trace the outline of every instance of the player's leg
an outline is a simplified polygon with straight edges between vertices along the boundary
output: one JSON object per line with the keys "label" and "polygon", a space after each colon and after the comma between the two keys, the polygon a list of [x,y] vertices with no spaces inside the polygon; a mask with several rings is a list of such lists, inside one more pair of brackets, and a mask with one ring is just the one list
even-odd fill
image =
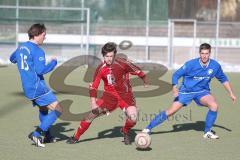
{"label": "player's leg", "polygon": [[40,122],[42,122],[48,114],[48,108],[46,107],[39,107],[39,118]]}
{"label": "player's leg", "polygon": [[159,125],[165,121],[168,117],[173,115],[174,114],[184,106],[186,106],[193,100],[193,96],[192,94],[188,94],[182,93],[179,92],[179,93],[178,97],[175,97],[174,101],[170,107],[166,110],[161,112],[157,115],[155,117],[143,131],[143,132],[148,133],[150,133],[153,128]]}
{"label": "player's leg", "polygon": [[80,123],[80,125],[76,131],[73,137],[70,137],[67,141],[67,143],[72,144],[77,143],[80,138],[81,135],[88,129],[91,124],[93,120],[100,116],[112,111],[116,108],[117,103],[116,99],[114,95],[110,93],[104,92],[102,97],[96,101],[98,108],[94,109],[85,117],[84,118]]}
{"label": "player's leg", "polygon": [[[44,147],[46,146],[42,143],[44,143],[41,137],[39,135],[41,134],[35,133],[34,132],[37,132],[35,131],[33,132],[28,135],[28,138],[32,140],[35,144],[37,146]],[[39,117],[40,123],[43,121],[48,113],[48,108],[46,107],[39,107]],[[37,105],[34,100],[33,102],[33,106]],[[34,135],[32,134],[34,133]]]}
{"label": "player's leg", "polygon": [[[33,104],[37,105],[40,109],[42,107],[46,108],[45,107],[49,110],[51,110],[52,111],[48,114],[44,113],[47,115],[41,115],[40,120],[41,122],[39,126],[29,137],[30,138],[34,141],[35,138],[38,139],[47,132],[50,127],[57,119],[61,114],[62,113],[62,109],[57,100],[55,96],[52,92],[49,92],[49,93],[38,98],[34,100],[33,99]],[[38,145],[38,141],[34,144]],[[44,110],[46,109],[41,109]]]}
{"label": "player's leg", "polygon": [[60,105],[56,100],[55,102],[51,103],[51,104],[46,106],[50,111],[51,109],[51,112],[45,116],[43,120],[40,124],[36,131],[36,136],[37,136],[47,131],[50,127],[57,119],[61,114],[62,113],[62,109]]}
{"label": "player's leg", "polygon": [[[56,141],[56,140],[51,134],[50,128],[51,129],[50,127],[45,133],[43,141],[45,143],[55,143]],[[39,107],[39,119],[41,123],[42,123],[44,119],[45,119],[48,114],[49,109],[46,107]]]}
{"label": "player's leg", "polygon": [[[96,102],[99,107],[95,109],[94,109],[85,117],[84,118],[80,123],[80,125],[76,131],[73,137],[70,137],[67,141],[67,143],[72,144],[77,143],[80,138],[81,135],[88,129],[91,124],[93,120],[102,115],[106,114],[107,111],[111,111],[111,108],[115,108],[117,103],[117,101],[113,99],[112,95],[106,94],[104,93],[102,97],[96,101]],[[109,107],[108,109],[105,107]]]}
{"label": "player's leg", "polygon": [[80,136],[87,130],[93,121],[95,119],[100,116],[104,114],[103,110],[101,109],[103,108],[95,108],[97,109],[93,109],[80,123],[80,125],[74,135],[74,138],[77,140],[79,140]]}
{"label": "player's leg", "polygon": [[124,136],[124,143],[127,145],[131,144],[131,141],[129,135],[129,130],[135,126],[137,121],[137,110],[136,106],[131,106],[127,107],[125,111],[126,117],[126,119],[125,124],[121,130]]}
{"label": "player's leg", "polygon": [[171,116],[176,113],[176,112],[182,108],[183,104],[178,101],[176,101],[172,103],[171,107],[170,107],[166,110],[161,112],[157,115],[154,118],[149,124],[143,131],[143,132],[150,133],[152,129],[161,124],[170,116]]}
{"label": "player's leg", "polygon": [[66,143],[71,144],[77,143],[79,141],[80,137],[89,127],[94,119],[100,116],[105,114],[106,113],[103,109],[99,107],[99,108],[94,109],[85,117],[84,118],[81,122],[80,120],[80,125],[72,137],[69,138]]}
{"label": "player's leg", "polygon": [[49,92],[49,93],[42,96],[38,98],[33,100],[33,104],[37,105],[40,109],[42,107],[46,108],[45,107],[49,110],[51,110],[51,112],[44,116],[41,116],[42,121],[41,122],[39,126],[33,133],[32,136],[39,138],[40,136],[45,135],[45,134],[51,126],[57,119],[61,114],[62,113],[62,109],[57,100],[56,96],[51,92]]}
{"label": "player's leg", "polygon": [[211,94],[208,94],[200,98],[200,103],[203,105],[208,107],[209,109],[207,113],[205,122],[204,137],[205,138],[217,139],[219,138],[215,133],[211,131],[211,129],[215,122],[217,117],[218,105],[215,99]]}
{"label": "player's leg", "polygon": [[118,93],[116,94],[118,106],[123,110],[126,116],[126,120],[124,125],[121,129],[120,131],[121,131],[124,137],[124,143],[127,145],[131,144],[131,142],[129,134],[129,130],[135,126],[136,125],[137,117],[137,110],[136,106],[135,97],[134,97],[132,92],[127,92],[129,93]]}
{"label": "player's leg", "polygon": [[130,129],[134,127],[136,125],[137,119],[137,110],[136,106],[129,106],[125,111],[126,116],[126,120],[125,124],[123,128],[123,132],[126,133],[128,133]]}

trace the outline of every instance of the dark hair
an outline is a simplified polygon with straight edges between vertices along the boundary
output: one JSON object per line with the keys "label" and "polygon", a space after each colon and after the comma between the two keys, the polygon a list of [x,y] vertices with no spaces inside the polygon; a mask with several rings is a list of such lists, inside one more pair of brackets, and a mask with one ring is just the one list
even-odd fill
{"label": "dark hair", "polygon": [[204,43],[200,45],[199,50],[199,52],[200,54],[201,50],[209,50],[211,53],[211,45],[207,43]]}
{"label": "dark hair", "polygon": [[38,24],[34,24],[29,28],[28,33],[29,39],[31,39],[35,37],[33,36],[38,36],[47,30],[46,29],[46,28],[44,24],[36,23]]}
{"label": "dark hair", "polygon": [[105,44],[102,48],[101,52],[104,57],[107,53],[111,52],[114,52],[115,55],[117,52],[117,47],[116,43],[112,42],[109,42]]}

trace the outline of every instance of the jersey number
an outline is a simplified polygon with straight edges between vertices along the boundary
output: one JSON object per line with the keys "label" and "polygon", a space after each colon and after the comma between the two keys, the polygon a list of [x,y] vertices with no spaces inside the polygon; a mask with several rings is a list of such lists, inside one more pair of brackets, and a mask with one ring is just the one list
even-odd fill
{"label": "jersey number", "polygon": [[108,85],[113,85],[115,83],[115,79],[112,74],[108,74],[107,77]]}
{"label": "jersey number", "polygon": [[21,69],[25,70],[26,71],[30,70],[29,69],[29,67],[26,60],[27,60],[27,56],[22,54],[20,54],[21,60]]}

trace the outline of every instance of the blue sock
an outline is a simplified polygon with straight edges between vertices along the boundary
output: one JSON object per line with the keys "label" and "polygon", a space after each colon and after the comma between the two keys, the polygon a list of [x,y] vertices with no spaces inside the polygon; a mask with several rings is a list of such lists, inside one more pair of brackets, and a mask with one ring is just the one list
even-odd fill
{"label": "blue sock", "polygon": [[35,131],[31,134],[36,137],[40,137],[41,135],[39,132]]}
{"label": "blue sock", "polygon": [[[41,123],[42,123],[48,114],[48,110],[47,109],[45,110],[39,110],[39,119]],[[49,137],[50,135],[50,133],[49,128],[45,133],[45,137]]]}
{"label": "blue sock", "polygon": [[39,119],[41,123],[48,114],[48,110],[39,110]]}
{"label": "blue sock", "polygon": [[161,112],[156,116],[155,117],[146,128],[150,130],[160,124],[164,122],[167,118],[166,111],[163,111]]}
{"label": "blue sock", "polygon": [[[48,114],[48,110],[39,110],[39,119],[41,123],[42,123]],[[38,137],[40,137],[41,133],[40,134],[37,130],[33,132],[33,136]]]}
{"label": "blue sock", "polygon": [[211,130],[212,127],[215,122],[215,121],[217,117],[217,111],[213,111],[209,110],[207,114],[205,124],[205,128],[204,133],[205,133]]}
{"label": "blue sock", "polygon": [[43,133],[43,130],[41,128],[37,127],[36,130],[31,134],[36,137],[40,137]]}
{"label": "blue sock", "polygon": [[56,110],[54,110],[50,112],[44,119],[41,123],[39,127],[40,128],[44,131],[47,131],[50,127],[57,119],[61,114],[62,113]]}

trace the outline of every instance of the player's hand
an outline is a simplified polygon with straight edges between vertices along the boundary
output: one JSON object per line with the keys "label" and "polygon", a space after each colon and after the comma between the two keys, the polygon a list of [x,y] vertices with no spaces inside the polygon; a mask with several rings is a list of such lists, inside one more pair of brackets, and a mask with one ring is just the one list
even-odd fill
{"label": "player's hand", "polygon": [[149,84],[148,86],[148,83],[144,83],[144,88],[148,88]]}
{"label": "player's hand", "polygon": [[173,91],[173,96],[176,97],[178,97],[178,88],[175,86],[173,86],[172,93]]}
{"label": "player's hand", "polygon": [[145,77],[142,77],[144,83],[144,87],[147,88],[148,88],[149,85],[147,76],[143,76]]}
{"label": "player's hand", "polygon": [[51,60],[53,60],[57,61],[57,58],[55,57],[51,57]]}
{"label": "player's hand", "polygon": [[96,103],[92,103],[91,106],[92,111],[93,110],[99,107]]}
{"label": "player's hand", "polygon": [[233,103],[235,103],[237,98],[236,97],[234,94],[230,94],[230,98],[232,99]]}
{"label": "player's hand", "polygon": [[98,108],[99,107],[96,102],[96,98],[95,97],[91,97],[91,108],[92,110]]}

